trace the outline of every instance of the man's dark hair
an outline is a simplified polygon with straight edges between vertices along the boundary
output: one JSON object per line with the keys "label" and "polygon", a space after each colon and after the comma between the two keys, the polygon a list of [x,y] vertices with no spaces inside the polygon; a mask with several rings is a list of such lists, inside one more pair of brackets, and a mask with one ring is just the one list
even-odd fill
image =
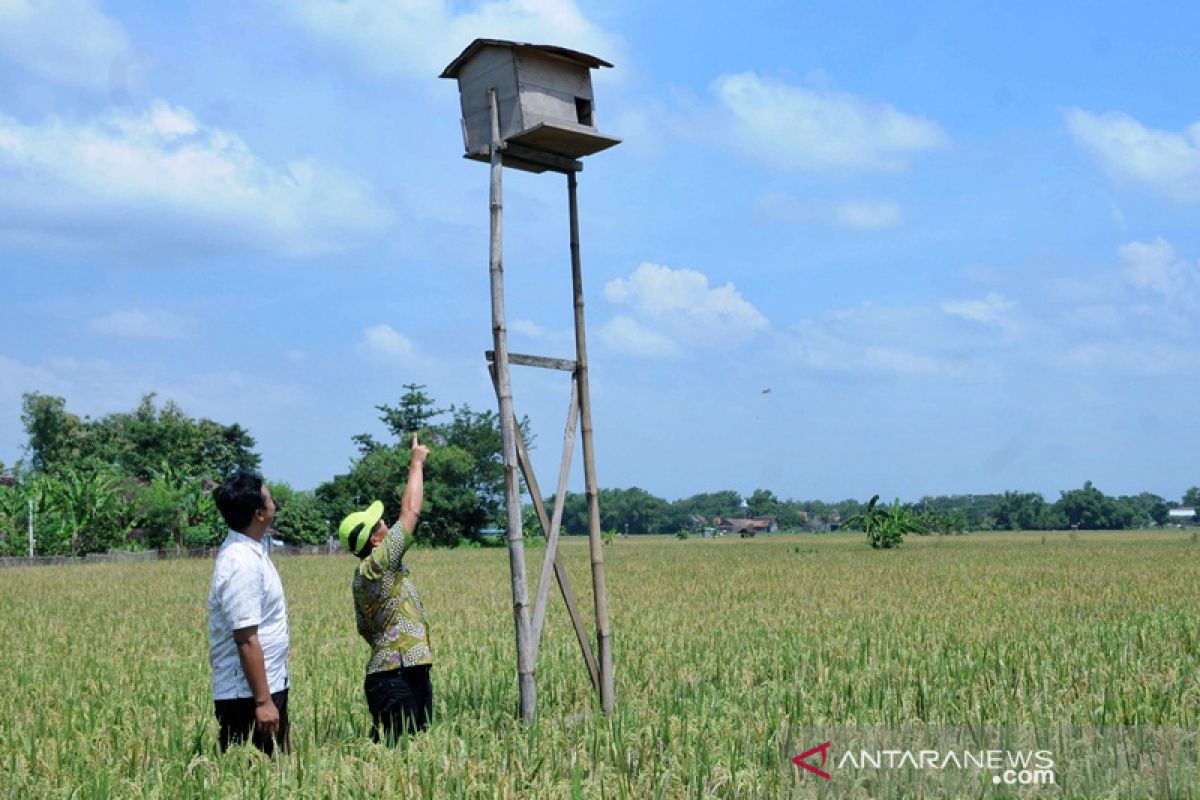
{"label": "man's dark hair", "polygon": [[233,530],[243,533],[250,524],[255,511],[265,507],[262,495],[263,478],[253,473],[238,472],[215,488],[212,493],[216,504],[228,526]]}

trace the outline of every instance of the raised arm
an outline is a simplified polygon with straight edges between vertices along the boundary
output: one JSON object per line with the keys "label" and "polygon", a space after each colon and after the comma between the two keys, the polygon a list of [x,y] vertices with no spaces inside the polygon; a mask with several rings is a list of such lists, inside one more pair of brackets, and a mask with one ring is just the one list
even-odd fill
{"label": "raised arm", "polygon": [[429,452],[428,447],[420,444],[415,433],[412,440],[412,452],[407,482],[401,500],[400,521],[406,533],[411,536],[414,532],[420,515],[423,499],[423,488],[424,482],[423,467]]}

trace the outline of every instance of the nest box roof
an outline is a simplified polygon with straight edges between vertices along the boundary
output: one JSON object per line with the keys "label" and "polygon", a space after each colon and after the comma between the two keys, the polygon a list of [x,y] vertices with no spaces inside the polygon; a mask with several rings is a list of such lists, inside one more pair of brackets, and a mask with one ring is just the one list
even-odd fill
{"label": "nest box roof", "polygon": [[586,53],[558,46],[533,44],[504,40],[478,38],[466,47],[440,74],[439,78],[456,78],[463,65],[471,59],[479,50],[489,46],[509,48],[519,51],[534,51],[580,64],[590,68],[613,67],[611,63]]}

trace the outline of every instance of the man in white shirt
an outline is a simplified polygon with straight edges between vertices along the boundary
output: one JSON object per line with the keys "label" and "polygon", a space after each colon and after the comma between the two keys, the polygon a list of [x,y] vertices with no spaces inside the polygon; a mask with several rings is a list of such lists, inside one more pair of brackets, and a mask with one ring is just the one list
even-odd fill
{"label": "man in white shirt", "polygon": [[212,689],[222,751],[250,736],[253,744],[267,754],[288,748],[289,723],[287,709],[289,632],[286,603],[279,575],[267,554],[264,536],[278,512],[269,490],[260,476],[240,472],[213,490],[214,499],[230,529],[216,557],[208,601],[210,660],[213,676]]}

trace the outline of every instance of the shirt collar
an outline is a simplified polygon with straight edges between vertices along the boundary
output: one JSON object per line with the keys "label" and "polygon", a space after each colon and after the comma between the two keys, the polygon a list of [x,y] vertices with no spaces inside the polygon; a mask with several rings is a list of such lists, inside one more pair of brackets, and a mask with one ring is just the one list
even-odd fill
{"label": "shirt collar", "polygon": [[256,540],[240,532],[230,529],[227,535],[227,540],[231,543],[244,543],[254,548],[256,552],[263,554],[267,552],[265,540]]}

